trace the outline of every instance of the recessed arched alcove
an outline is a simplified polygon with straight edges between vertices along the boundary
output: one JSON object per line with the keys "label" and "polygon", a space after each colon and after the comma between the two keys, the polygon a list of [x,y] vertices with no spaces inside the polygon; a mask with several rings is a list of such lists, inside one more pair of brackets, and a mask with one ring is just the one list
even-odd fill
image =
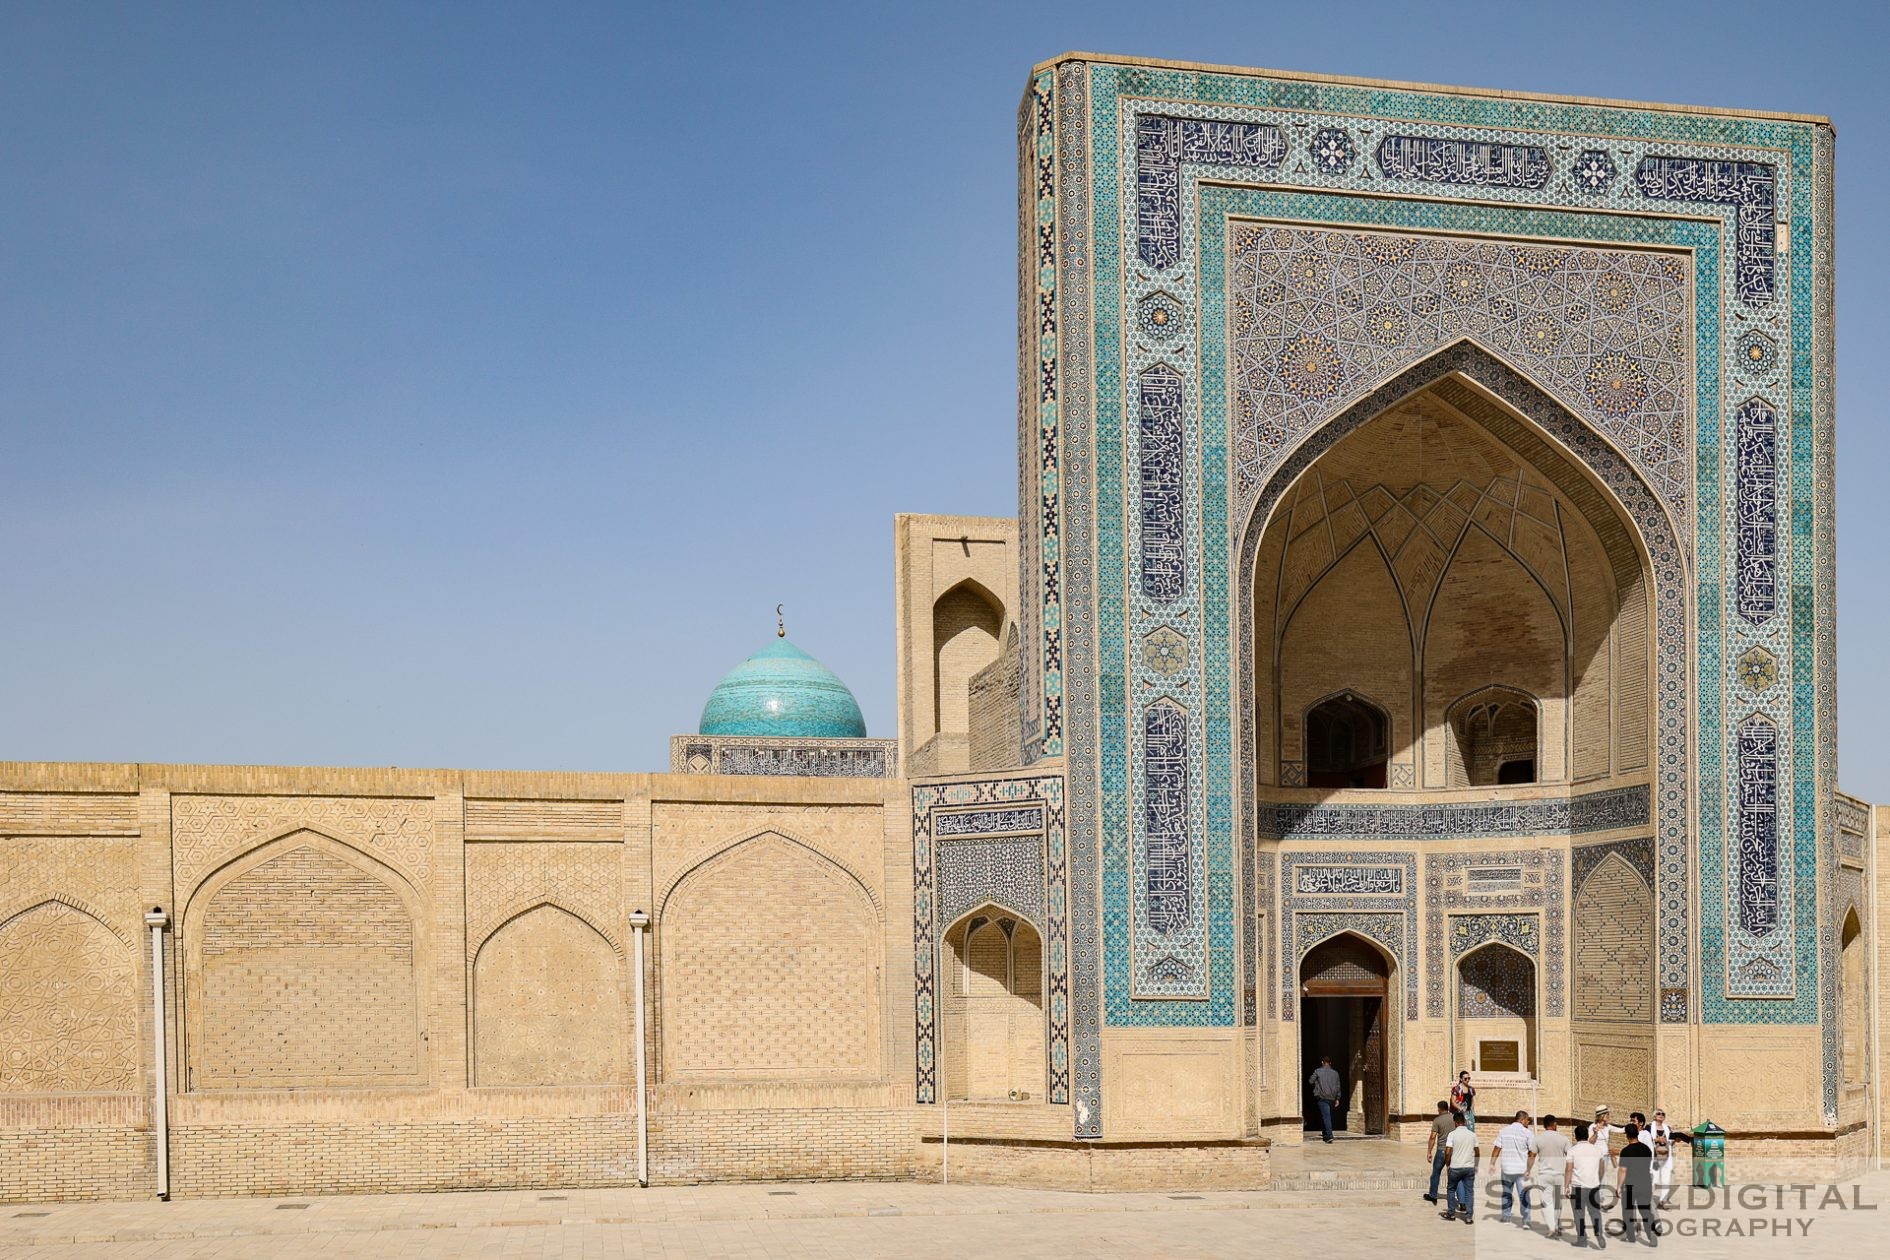
{"label": "recessed arched alcove", "polygon": [[1537,975],[1534,958],[1502,942],[1488,942],[1457,959],[1455,1008],[1459,1043],[1456,1061],[1481,1077],[1504,1074],[1537,1075],[1538,1027]]}
{"label": "recessed arched alcove", "polygon": [[1041,934],[1027,919],[999,905],[988,904],[961,917],[943,936],[942,1050],[941,1083],[947,1099],[1043,1101],[1047,1069],[1043,998],[1043,944]]}
{"label": "recessed arched alcove", "polygon": [[[1245,677],[1250,680],[1252,770],[1257,787],[1345,789],[1382,786],[1405,791],[1596,783],[1644,774],[1650,762],[1653,655],[1650,639],[1652,574],[1638,529],[1598,478],[1500,398],[1467,377],[1418,365],[1409,392],[1379,391],[1395,399],[1370,413],[1346,413],[1310,442],[1302,467],[1264,492],[1242,549],[1250,558]],[[1310,716],[1336,697],[1364,698],[1385,716],[1384,772],[1335,772],[1329,733],[1356,727]]]}
{"label": "recessed arched alcove", "polygon": [[978,581],[965,578],[939,597],[933,605],[934,698],[935,732],[964,735],[970,728],[969,694],[972,677],[997,658],[1003,617],[1003,603]]}

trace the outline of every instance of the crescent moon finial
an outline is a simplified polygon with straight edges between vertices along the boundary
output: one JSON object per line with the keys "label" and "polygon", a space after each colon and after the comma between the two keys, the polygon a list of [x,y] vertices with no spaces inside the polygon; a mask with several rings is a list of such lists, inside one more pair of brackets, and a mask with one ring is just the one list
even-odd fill
{"label": "crescent moon finial", "polygon": [[783,612],[784,604],[776,604],[777,620],[777,637],[785,639],[785,624]]}

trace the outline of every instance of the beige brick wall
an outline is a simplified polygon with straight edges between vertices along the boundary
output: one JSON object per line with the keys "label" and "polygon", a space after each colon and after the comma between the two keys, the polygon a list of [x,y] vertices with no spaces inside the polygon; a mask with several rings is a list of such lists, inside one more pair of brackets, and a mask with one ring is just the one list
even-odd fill
{"label": "beige brick wall", "polygon": [[1008,769],[1021,765],[1023,756],[1019,715],[1021,654],[1014,622],[1006,631],[1006,646],[997,659],[974,676],[969,683],[970,728],[968,738],[968,768],[973,771]]}
{"label": "beige brick wall", "polygon": [[1191,1143],[1082,1143],[982,1138],[954,1139],[947,1148],[941,1138],[934,1134],[924,1139],[922,1158],[927,1179],[941,1179],[948,1157],[950,1181],[976,1184],[1019,1185],[1090,1192],[1207,1191],[1262,1190],[1270,1184],[1270,1145],[1265,1139]]}
{"label": "beige brick wall", "polygon": [[1017,587],[1016,523],[1013,519],[902,514],[895,521],[895,607],[900,748],[909,775],[957,772],[970,767],[971,691],[973,677],[997,658],[1003,626],[1016,615]]}
{"label": "beige brick wall", "polygon": [[[0,765],[0,1064],[0,1200],[142,1195],[153,1192],[148,952],[141,908],[165,905],[176,929],[168,936],[172,1190],[180,1196],[622,1184],[636,1175],[629,908],[656,912],[647,973],[654,1087],[652,1160],[667,1178],[909,1175],[913,1162],[910,829],[905,785],[893,781],[197,767]],[[765,1081],[706,1093],[671,1078]]]}
{"label": "beige brick wall", "polygon": [[144,1099],[139,1095],[0,1097],[0,1202],[79,1200],[147,1197],[152,1192],[155,1160],[154,1145]]}

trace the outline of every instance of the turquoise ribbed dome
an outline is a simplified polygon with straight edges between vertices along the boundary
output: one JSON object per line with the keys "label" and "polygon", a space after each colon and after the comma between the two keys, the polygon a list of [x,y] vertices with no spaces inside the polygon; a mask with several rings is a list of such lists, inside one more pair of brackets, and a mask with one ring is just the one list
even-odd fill
{"label": "turquoise ribbed dome", "polygon": [[702,713],[698,731],[705,735],[834,738],[864,738],[866,731],[862,713],[852,693],[837,676],[784,638],[778,638],[731,670],[712,691]]}

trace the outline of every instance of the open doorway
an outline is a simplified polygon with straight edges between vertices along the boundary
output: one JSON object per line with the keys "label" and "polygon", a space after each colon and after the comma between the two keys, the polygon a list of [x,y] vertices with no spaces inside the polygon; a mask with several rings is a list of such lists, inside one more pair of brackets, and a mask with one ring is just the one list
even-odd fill
{"label": "open doorway", "polygon": [[1308,1079],[1322,1059],[1329,1059],[1343,1081],[1340,1105],[1335,1109],[1334,1130],[1360,1136],[1388,1133],[1387,1027],[1390,965],[1378,948],[1347,932],[1324,942],[1309,952],[1301,964],[1301,1082],[1303,1125],[1306,1130],[1319,1130],[1320,1119]]}

